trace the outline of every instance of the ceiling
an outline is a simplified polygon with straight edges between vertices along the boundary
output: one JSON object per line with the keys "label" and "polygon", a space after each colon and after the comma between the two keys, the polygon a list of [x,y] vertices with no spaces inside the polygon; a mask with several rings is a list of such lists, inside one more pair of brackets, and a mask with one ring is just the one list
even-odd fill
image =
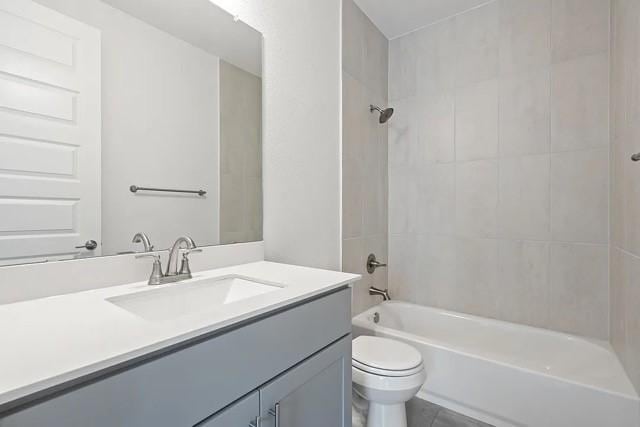
{"label": "ceiling", "polygon": [[232,15],[207,0],[101,0],[160,29],[221,58],[257,76],[261,76],[262,56],[262,36],[259,32],[240,21],[235,21]]}
{"label": "ceiling", "polygon": [[488,0],[374,0],[355,0],[356,3],[387,38],[393,39],[422,27],[488,2]]}

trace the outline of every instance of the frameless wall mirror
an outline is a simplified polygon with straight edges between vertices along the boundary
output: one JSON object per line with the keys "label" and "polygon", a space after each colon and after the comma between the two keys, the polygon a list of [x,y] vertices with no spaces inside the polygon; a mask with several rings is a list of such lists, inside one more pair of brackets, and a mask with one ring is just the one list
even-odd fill
{"label": "frameless wall mirror", "polygon": [[262,35],[207,0],[0,0],[0,265],[38,262],[145,251],[144,239],[132,239],[137,232],[145,233],[156,250],[168,248],[179,235],[190,235],[199,246],[262,240],[261,128],[262,124]]}

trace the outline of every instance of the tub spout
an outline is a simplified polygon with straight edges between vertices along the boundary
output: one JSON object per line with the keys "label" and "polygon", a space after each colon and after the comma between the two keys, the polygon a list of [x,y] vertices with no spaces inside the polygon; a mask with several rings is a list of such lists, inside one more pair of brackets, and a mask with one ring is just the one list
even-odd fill
{"label": "tub spout", "polygon": [[375,295],[382,296],[383,300],[387,301],[391,300],[388,290],[382,290],[372,286],[372,287],[369,288],[369,294],[371,295]]}

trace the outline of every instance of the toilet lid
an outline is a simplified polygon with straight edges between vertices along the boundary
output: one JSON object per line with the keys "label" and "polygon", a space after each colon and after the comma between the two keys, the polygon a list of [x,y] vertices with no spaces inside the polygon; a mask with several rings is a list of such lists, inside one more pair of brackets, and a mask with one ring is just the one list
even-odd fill
{"label": "toilet lid", "polygon": [[368,366],[378,370],[389,371],[409,371],[421,366],[422,362],[422,356],[416,349],[411,346],[401,342],[385,338],[368,336],[360,336],[353,340],[352,345],[352,359],[355,364]]}

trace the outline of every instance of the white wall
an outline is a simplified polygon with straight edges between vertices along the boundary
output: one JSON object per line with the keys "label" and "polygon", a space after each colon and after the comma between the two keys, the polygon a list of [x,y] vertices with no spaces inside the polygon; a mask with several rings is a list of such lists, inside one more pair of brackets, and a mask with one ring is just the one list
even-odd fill
{"label": "white wall", "polygon": [[340,0],[213,0],[264,34],[264,126],[263,142],[264,238],[267,259],[311,266],[339,269],[341,256],[340,203],[340,102],[340,37]]}
{"label": "white wall", "polygon": [[[211,245],[219,243],[218,218],[218,135],[219,131],[218,96],[219,58],[197,48],[97,0],[38,0],[38,2],[99,29],[102,34],[102,218],[103,254],[138,249],[131,242],[132,235],[140,231],[147,232],[157,249],[169,247],[178,235],[192,235],[199,245]],[[144,193],[133,194],[127,189],[133,184],[140,186],[195,189],[203,189],[208,192],[206,197]]]}

